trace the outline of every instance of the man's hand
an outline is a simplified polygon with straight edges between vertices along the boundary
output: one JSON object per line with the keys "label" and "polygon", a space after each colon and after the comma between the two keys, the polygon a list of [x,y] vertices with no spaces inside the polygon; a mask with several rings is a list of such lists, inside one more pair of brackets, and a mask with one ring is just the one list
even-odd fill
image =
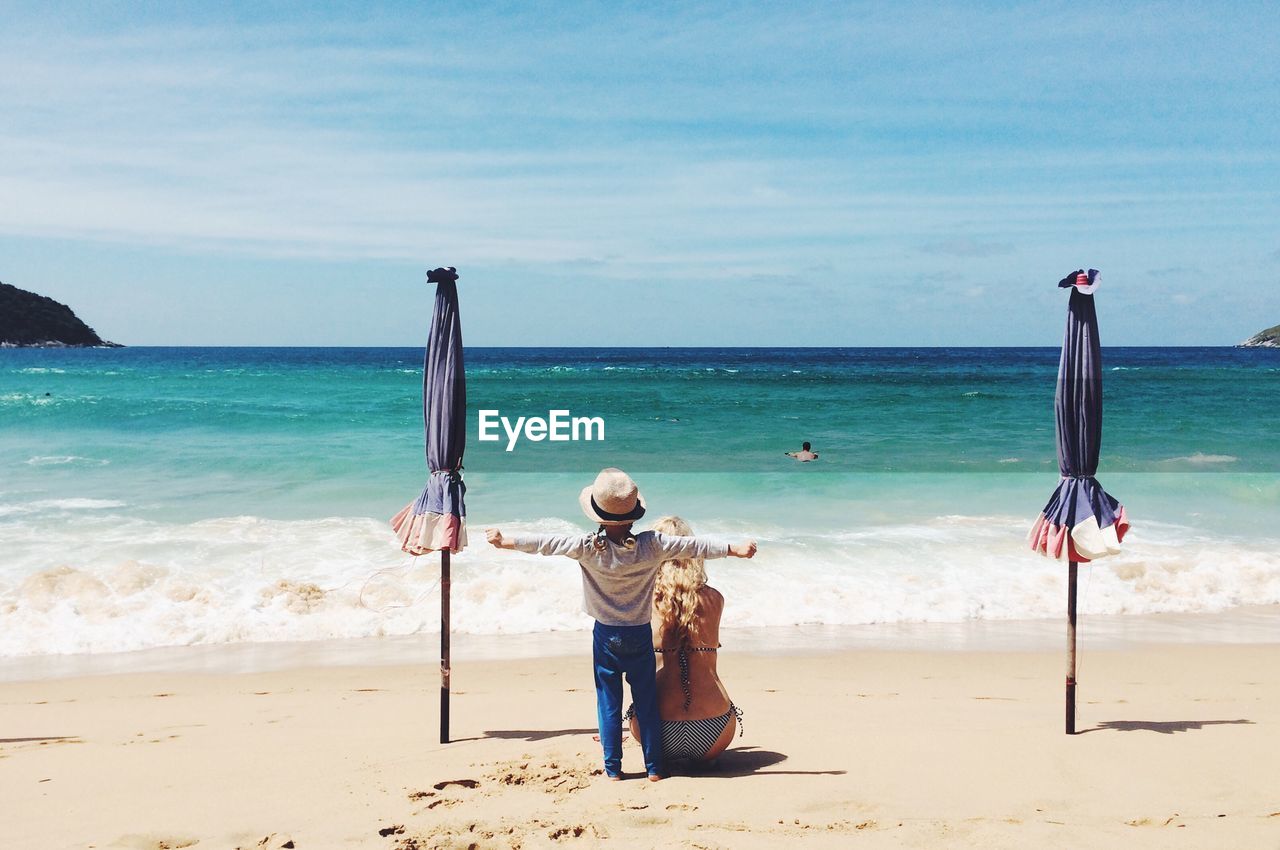
{"label": "man's hand", "polygon": [[503,535],[499,529],[493,528],[489,528],[485,530],[485,535],[488,542],[495,547],[500,548],[505,548]]}
{"label": "man's hand", "polygon": [[729,549],[729,554],[734,557],[750,559],[757,553],[757,545],[756,541],[752,540],[744,544],[739,544],[731,545]]}

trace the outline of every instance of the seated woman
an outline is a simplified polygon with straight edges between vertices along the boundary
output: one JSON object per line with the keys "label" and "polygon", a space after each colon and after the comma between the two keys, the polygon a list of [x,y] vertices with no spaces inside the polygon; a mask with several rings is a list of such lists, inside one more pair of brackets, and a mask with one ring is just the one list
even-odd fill
{"label": "seated woman", "polygon": [[[663,750],[665,760],[711,761],[727,748],[740,724],[741,712],[731,701],[717,673],[719,629],[724,603],[723,594],[709,586],[702,559],[674,559],[662,563],[654,592],[653,635],[661,663],[656,680],[659,713],[663,723]],[[692,536],[692,529],[679,517],[666,517],[655,523],[654,530],[663,534]],[[639,726],[631,711],[627,711],[633,738],[639,740]]]}

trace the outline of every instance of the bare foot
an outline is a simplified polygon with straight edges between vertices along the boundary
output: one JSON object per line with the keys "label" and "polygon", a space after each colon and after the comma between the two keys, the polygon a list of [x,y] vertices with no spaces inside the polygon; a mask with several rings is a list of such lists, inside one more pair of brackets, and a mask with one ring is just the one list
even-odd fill
{"label": "bare foot", "polygon": [[651,782],[659,782],[664,778],[660,775],[656,774],[649,774],[647,779]]}

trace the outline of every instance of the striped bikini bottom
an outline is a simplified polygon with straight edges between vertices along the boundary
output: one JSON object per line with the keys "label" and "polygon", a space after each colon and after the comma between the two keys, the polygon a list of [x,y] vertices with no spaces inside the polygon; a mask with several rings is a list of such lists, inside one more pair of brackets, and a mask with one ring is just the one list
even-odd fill
{"label": "striped bikini bottom", "polygon": [[[712,748],[728,726],[730,719],[736,717],[738,724],[738,736],[743,735],[742,711],[735,705],[731,703],[728,711],[721,715],[703,719],[687,721],[663,721],[662,740],[664,758],[672,760],[691,759],[703,759]],[[634,715],[634,708],[630,706],[624,716],[624,720],[630,720]]]}

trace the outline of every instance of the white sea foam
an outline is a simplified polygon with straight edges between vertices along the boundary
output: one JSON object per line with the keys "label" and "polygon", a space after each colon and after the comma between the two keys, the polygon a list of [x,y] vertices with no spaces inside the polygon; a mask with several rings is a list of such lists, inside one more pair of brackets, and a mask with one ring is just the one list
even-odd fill
{"label": "white sea foam", "polygon": [[[48,512],[12,517],[0,523],[0,656],[132,650],[158,646],[273,641],[300,641],[431,632],[438,628],[438,560],[400,555],[384,521],[364,518],[288,521],[235,517],[173,524],[114,515],[96,509],[118,504],[90,499],[50,501],[66,510],[80,510],[73,524]],[[1064,606],[1063,566],[1031,554],[1024,546],[1025,517],[956,515],[824,531],[776,526],[751,529],[762,547],[756,560],[709,561],[708,573],[727,598],[726,627],[1023,619],[1061,616]],[[1085,568],[1080,601],[1085,615],[1216,611],[1239,605],[1280,603],[1280,555],[1272,542],[1212,539],[1182,527],[1146,522],[1130,534],[1123,555]],[[473,546],[454,559],[453,627],[463,634],[499,634],[583,629],[590,623],[580,611],[581,591],[577,566],[564,559],[545,559],[487,547],[478,531],[494,519],[473,517]],[[503,523],[505,529],[580,534],[582,527],[561,520]],[[745,532],[740,520],[700,523],[697,531],[736,540]]]}
{"label": "white sea foam", "polygon": [[1222,454],[1208,454],[1197,452],[1192,455],[1172,458],[1162,461],[1165,463],[1188,463],[1200,465],[1213,464],[1226,464],[1238,462],[1239,458],[1235,456]]}
{"label": "white sea foam", "polygon": [[35,456],[24,462],[26,465],[37,466],[68,465],[100,466],[107,465],[111,462],[104,459],[97,459],[80,456],[70,455],[66,456]]}
{"label": "white sea foam", "polygon": [[68,498],[64,499],[40,500],[29,503],[33,509],[40,510],[74,511],[81,510],[98,510],[125,507],[126,503],[121,501],[113,500],[85,498]]}
{"label": "white sea foam", "polygon": [[22,393],[7,393],[5,394],[0,394],[0,403],[10,404],[25,403],[32,403],[37,397]]}
{"label": "white sea foam", "polygon": [[[0,517],[10,516],[52,514],[62,514],[75,511],[97,511],[115,508],[125,507],[126,503],[114,500],[83,498],[69,498],[67,499],[41,500],[26,502],[0,503]],[[0,561],[0,571],[4,564]]]}
{"label": "white sea foam", "polygon": [[18,374],[66,374],[66,369],[48,367],[29,367],[17,370]]}

